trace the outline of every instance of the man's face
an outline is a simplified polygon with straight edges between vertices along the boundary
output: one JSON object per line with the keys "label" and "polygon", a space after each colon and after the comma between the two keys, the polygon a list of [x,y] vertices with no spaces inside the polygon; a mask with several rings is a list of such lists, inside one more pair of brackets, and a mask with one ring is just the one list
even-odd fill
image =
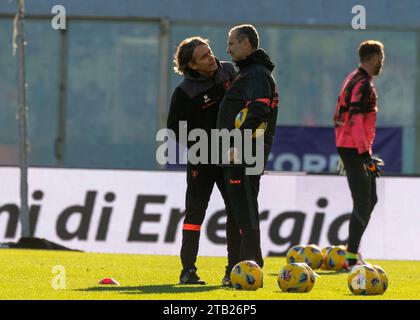
{"label": "man's face", "polygon": [[206,43],[198,46],[194,49],[193,56],[193,60],[190,64],[191,68],[197,71],[201,74],[211,74],[217,70],[218,66],[214,55],[210,47]]}
{"label": "man's face", "polygon": [[384,52],[383,51],[380,55],[376,55],[374,61],[374,75],[376,76],[380,74],[382,70],[384,64],[385,56]]}
{"label": "man's face", "polygon": [[244,41],[239,41],[236,35],[236,31],[234,31],[229,34],[228,41],[227,53],[231,54],[232,60],[232,61],[237,62],[246,59],[249,54],[249,49],[247,45],[247,39],[242,40]]}

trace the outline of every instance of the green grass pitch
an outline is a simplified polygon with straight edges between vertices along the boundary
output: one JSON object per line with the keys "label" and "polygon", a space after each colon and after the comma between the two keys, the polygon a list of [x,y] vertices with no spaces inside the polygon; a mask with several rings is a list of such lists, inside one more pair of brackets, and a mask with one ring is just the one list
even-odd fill
{"label": "green grass pitch", "polygon": [[[221,287],[220,282],[223,275],[226,259],[217,257],[199,257],[197,265],[199,274],[208,284],[204,286],[185,286],[177,285],[180,269],[179,257],[175,256],[107,254],[55,251],[0,249],[0,299],[99,299],[103,300],[114,299],[138,299],[153,300],[158,299],[173,300],[236,300],[335,299],[361,299],[365,300],[376,299],[420,299],[420,261],[384,261],[370,260],[371,264],[379,264],[387,272],[389,279],[389,289],[381,296],[353,296],[347,287],[347,273],[317,270],[321,277],[316,279],[315,285],[311,292],[301,294],[281,292],[276,282],[277,274],[285,264],[285,258],[271,257],[265,259],[264,274],[264,287],[256,291],[242,291]],[[65,289],[53,289],[54,277],[59,275],[53,272],[53,266],[64,266],[65,274]],[[97,285],[98,281],[106,277],[113,278],[119,282],[120,286]]]}

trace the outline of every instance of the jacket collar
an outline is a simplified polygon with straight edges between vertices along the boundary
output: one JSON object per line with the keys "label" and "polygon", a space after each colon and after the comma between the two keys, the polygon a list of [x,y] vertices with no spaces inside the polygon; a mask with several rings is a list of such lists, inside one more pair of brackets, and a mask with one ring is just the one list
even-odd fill
{"label": "jacket collar", "polygon": [[218,69],[214,72],[213,76],[210,77],[202,75],[198,72],[195,70],[190,70],[184,74],[185,79],[196,81],[206,81],[210,79],[215,77],[217,73],[219,73],[221,69],[221,65],[220,61],[216,58],[216,62],[218,66]]}
{"label": "jacket collar", "polygon": [[245,68],[253,64],[260,64],[264,66],[271,71],[273,70],[275,66],[266,52],[262,49],[257,49],[257,50],[250,54],[246,59],[236,62],[236,65],[241,69]]}

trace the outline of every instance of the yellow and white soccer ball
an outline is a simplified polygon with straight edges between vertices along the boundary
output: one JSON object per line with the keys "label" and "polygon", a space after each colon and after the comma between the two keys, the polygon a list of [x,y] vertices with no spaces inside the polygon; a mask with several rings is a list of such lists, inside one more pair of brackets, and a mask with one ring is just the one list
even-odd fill
{"label": "yellow and white soccer ball", "polygon": [[320,268],[322,269],[320,270],[331,270],[328,267],[327,262],[326,264],[327,258],[327,256],[328,252],[335,246],[327,246],[322,249],[323,260]]}
{"label": "yellow and white soccer ball", "polygon": [[381,284],[379,287],[378,294],[381,295],[387,290],[389,281],[388,282],[388,277],[384,269],[377,265],[372,265],[373,268],[378,272],[380,280],[381,280]]}
{"label": "yellow and white soccer ball", "polygon": [[320,249],[317,245],[313,244],[305,246],[302,252],[302,256],[305,263],[312,269],[318,269],[320,268],[323,261],[323,257],[322,253]]}
{"label": "yellow and white soccer ball", "polygon": [[250,290],[257,290],[263,286],[263,271],[256,262],[250,260],[246,260],[238,263],[234,266],[231,272],[230,279],[232,284],[235,289]]}
{"label": "yellow and white soccer ball", "polygon": [[[249,108],[245,107],[239,112],[235,118],[235,128],[240,128],[247,117],[248,109]],[[254,133],[253,131],[252,138],[254,139],[261,136],[265,131],[267,127],[267,122],[262,122],[262,124],[261,122]]]}
{"label": "yellow and white soccer ball", "polygon": [[351,269],[347,280],[350,291],[355,295],[375,295],[379,293],[382,285],[378,272],[370,265],[365,264],[363,265],[356,265]]}
{"label": "yellow and white soccer ball", "polygon": [[299,262],[304,262],[303,253],[305,246],[300,244],[294,246],[289,249],[286,256],[286,260],[287,264]]}
{"label": "yellow and white soccer ball", "polygon": [[327,253],[327,257],[325,263],[328,270],[342,271],[344,266],[346,262],[346,248],[343,246],[333,246]]}
{"label": "yellow and white soccer ball", "polygon": [[315,278],[318,277],[319,277],[319,275],[315,273],[313,269],[312,269],[305,263],[296,263],[300,265],[301,265],[306,268],[310,276],[310,283],[309,281],[306,293],[307,292],[311,291],[315,283]]}
{"label": "yellow and white soccer ball", "polygon": [[277,278],[278,285],[283,292],[299,293],[308,292],[313,288],[314,282],[315,277],[311,278],[311,275],[307,268],[300,263],[290,263],[285,266],[281,269]]}

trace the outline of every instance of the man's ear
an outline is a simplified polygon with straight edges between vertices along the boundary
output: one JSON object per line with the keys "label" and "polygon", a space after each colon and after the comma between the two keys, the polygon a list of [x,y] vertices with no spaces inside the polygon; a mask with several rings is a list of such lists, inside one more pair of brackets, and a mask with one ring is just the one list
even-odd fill
{"label": "man's ear", "polygon": [[252,51],[253,51],[253,49],[249,39],[247,38],[246,37],[243,41],[245,42],[245,46],[247,50]]}
{"label": "man's ear", "polygon": [[242,40],[247,48],[250,48],[251,46],[249,39],[246,37],[244,37],[243,40]]}
{"label": "man's ear", "polygon": [[372,65],[376,65],[381,59],[381,56],[379,54],[375,54],[371,57],[370,61]]}

